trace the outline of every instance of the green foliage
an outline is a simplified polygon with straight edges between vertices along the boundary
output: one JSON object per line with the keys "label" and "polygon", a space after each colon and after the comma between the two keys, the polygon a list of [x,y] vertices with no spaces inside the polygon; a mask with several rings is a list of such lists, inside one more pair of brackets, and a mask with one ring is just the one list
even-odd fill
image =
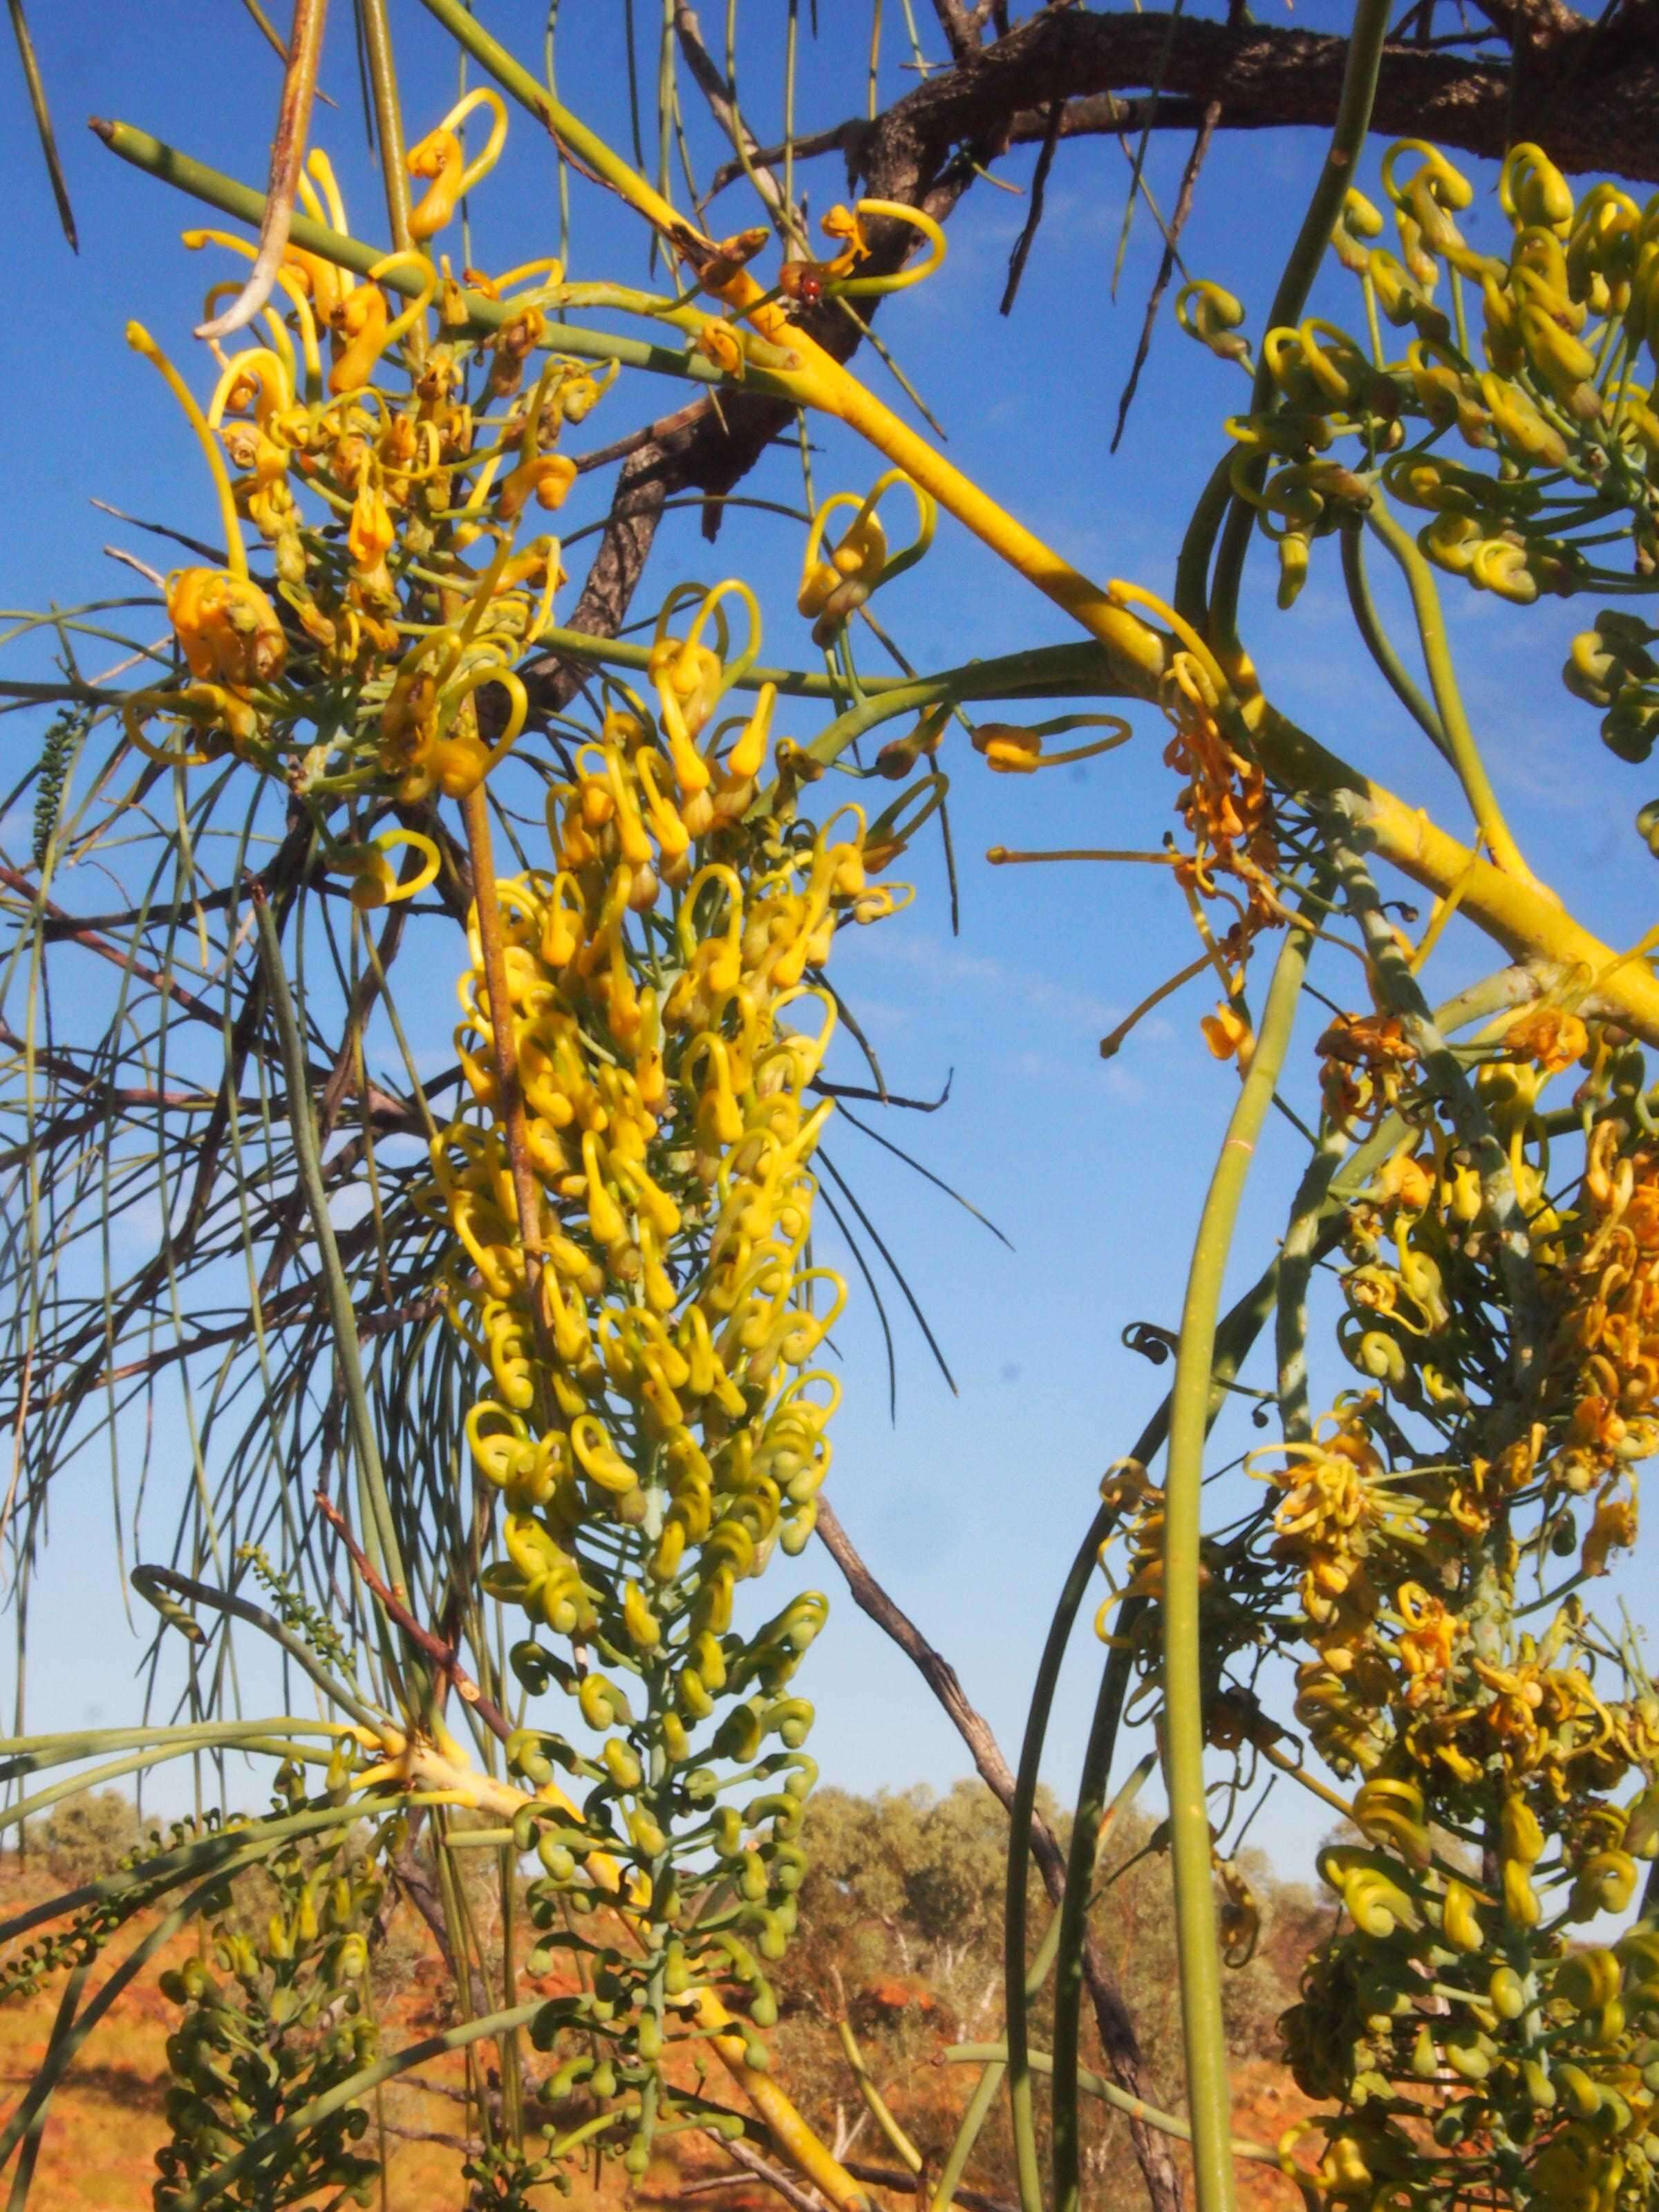
{"label": "green foliage", "polygon": [[[167,2212],[203,2177],[370,2063],[377,2055],[378,2031],[365,2001],[369,1938],[384,1887],[359,1839],[347,1834],[330,1846],[286,1846],[267,1863],[265,1886],[275,1900],[262,1928],[250,1929],[246,1885],[211,1926],[210,1953],[163,1975],[162,1993],[182,2009],[179,2024],[167,2043],[172,2083],[166,2106],[171,2136],[157,2154],[156,2212]],[[369,2203],[379,2166],[354,2148],[368,2130],[369,2113],[350,2102],[290,2140],[274,2139],[215,2203],[239,2212],[279,2212],[325,2188],[339,2192],[331,2202]]]}
{"label": "green foliage", "polygon": [[40,1833],[47,1863],[53,1875],[71,1889],[114,1873],[139,1838],[139,1819],[131,1802],[115,1790],[106,1790],[68,1797],[52,1810]]}

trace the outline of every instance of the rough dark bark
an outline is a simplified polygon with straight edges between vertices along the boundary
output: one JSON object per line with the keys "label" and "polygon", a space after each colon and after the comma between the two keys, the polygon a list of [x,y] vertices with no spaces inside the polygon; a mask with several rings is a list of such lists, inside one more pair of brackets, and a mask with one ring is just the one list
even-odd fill
{"label": "rough dark bark", "polygon": [[[1168,41],[1158,125],[1193,129],[1211,100],[1220,103],[1220,130],[1328,125],[1334,113],[1346,45],[1342,38],[1277,24],[1229,23],[1184,15],[1172,27],[1168,15],[1048,8],[1014,28],[1007,37],[964,51],[954,68],[931,77],[890,109],[849,149],[858,167],[898,163],[902,147],[919,172],[938,171],[952,149],[971,141],[1000,143],[1040,137],[1052,102],[1066,102],[1061,137],[1123,126],[1123,104],[1115,95],[1151,86]],[[1659,85],[1659,8],[1654,0],[1634,0],[1600,23],[1547,2],[1540,6],[1487,8],[1495,46],[1508,45],[1509,53],[1471,58],[1407,42],[1385,48],[1372,126],[1378,134],[1422,136],[1472,154],[1497,158],[1516,140],[1535,139],[1566,170],[1609,170],[1638,181],[1659,181],[1659,132],[1654,122]]]}

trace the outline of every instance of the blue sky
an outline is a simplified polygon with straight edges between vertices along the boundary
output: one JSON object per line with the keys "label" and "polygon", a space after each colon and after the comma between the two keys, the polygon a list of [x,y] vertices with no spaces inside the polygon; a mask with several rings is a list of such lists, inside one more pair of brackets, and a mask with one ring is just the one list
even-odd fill
{"label": "blue sky", "polygon": [[[836,1439],[836,1504],[878,1573],[954,1664],[1012,1757],[1042,1629],[1103,1468],[1133,1440],[1168,1376],[1121,1348],[1121,1331],[1139,1317],[1173,1328],[1201,1194],[1237,1082],[1199,1043],[1201,982],[1171,1000],[1106,1065],[1097,1039],[1193,949],[1176,887],[1154,869],[988,869],[988,845],[1155,847],[1173,818],[1161,725],[1143,710],[1131,744],[1089,766],[1030,779],[992,777],[964,744],[947,761],[963,891],[956,937],[937,848],[922,841],[911,912],[838,948],[838,977],[899,1093],[952,1096],[945,1111],[887,1127],[1007,1232],[1013,1252],[850,1129],[831,1140],[929,1312],[960,1387],[951,1396],[901,1315],[898,1419],[890,1424],[878,1334],[860,1285],[841,1338],[850,1385]],[[135,582],[101,551],[113,542],[165,565],[149,541],[89,507],[91,498],[211,534],[210,492],[173,404],[120,336],[134,313],[182,360],[210,272],[176,243],[190,206],[116,161],[78,127],[84,112],[118,115],[250,181],[260,179],[278,69],[240,10],[210,0],[114,10],[72,0],[35,22],[82,226],[78,259],[59,242],[15,76],[0,80],[0,131],[13,149],[6,380],[11,397],[0,603],[70,602]],[[944,271],[883,312],[879,328],[949,431],[951,457],[1082,568],[1168,589],[1182,527],[1244,382],[1177,333],[1166,305],[1121,452],[1106,452],[1158,249],[1151,225],[1136,220],[1115,304],[1109,288],[1128,172],[1114,140],[1065,146],[1016,310],[1006,321],[994,310],[1026,203],[979,184],[952,221]],[[1653,866],[1632,824],[1651,785],[1601,747],[1592,713],[1563,692],[1558,670],[1585,607],[1516,611],[1449,584],[1445,598],[1474,718],[1516,832],[1534,863],[1609,943],[1631,944],[1655,919]],[[1330,543],[1292,614],[1275,612],[1271,551],[1259,553],[1246,630],[1270,694],[1328,744],[1458,830],[1463,810],[1446,773],[1358,653]],[[33,1724],[125,1718],[140,1645],[120,1619],[106,1476],[89,1462],[66,1476],[34,1630]],[[811,1553],[836,1611],[810,1668],[825,1778],[857,1788],[951,1781],[968,1762],[925,1690],[846,1599],[830,1561]],[[1188,269],[1224,281],[1261,315],[1321,151],[1313,138],[1267,132],[1217,144],[1182,246]],[[1068,636],[1065,621],[946,523],[931,557],[884,594],[881,617],[924,668]],[[660,535],[646,599],[683,574],[765,579],[769,658],[811,659],[791,599],[800,533],[787,521],[735,514],[713,553],[681,516]],[[518,117],[506,161],[475,206],[474,260],[499,268],[556,243],[551,151]],[[565,0],[561,93],[624,144],[617,8]],[[317,117],[363,234],[379,235],[343,8],[323,79],[340,106]],[[1240,1285],[1272,1252],[1300,1146],[1276,1121],[1256,1165],[1237,1244]],[[409,117],[424,129],[453,97],[453,59],[422,9],[394,5]],[[613,208],[578,185],[572,276],[635,275],[636,236]],[[862,102],[862,43],[803,58],[800,128],[836,120]],[[1048,1779],[1069,1798],[1100,1653],[1083,1634],[1056,1719]],[[678,401],[678,386],[626,379],[584,434],[595,445]],[[745,92],[767,129],[781,7],[755,7]],[[1279,1796],[1254,1836],[1296,1868],[1326,1823]],[[864,487],[873,464],[830,431],[814,462],[819,489]],[[1438,996],[1497,961],[1455,931],[1430,974]],[[480,13],[535,63],[542,11],[499,3]],[[1167,208],[1186,142],[1159,139],[1148,173]],[[1290,1088],[1307,1100],[1320,1008],[1304,1017]],[[602,513],[605,479],[585,478],[562,519],[573,529]],[[1476,242],[1500,234],[1491,173],[1477,167]],[[1357,304],[1334,269],[1318,299],[1340,320]],[[845,189],[834,161],[815,167],[816,209]],[[9,765],[32,739],[15,717],[0,726]],[[777,455],[769,488],[793,499],[799,477]],[[738,189],[720,204],[732,228],[749,218]],[[1321,28],[1340,15],[1325,0],[1295,20]],[[878,362],[865,359],[871,383],[907,411]],[[999,165],[1009,182],[1029,181],[1029,154]],[[884,94],[908,88],[891,55]]]}

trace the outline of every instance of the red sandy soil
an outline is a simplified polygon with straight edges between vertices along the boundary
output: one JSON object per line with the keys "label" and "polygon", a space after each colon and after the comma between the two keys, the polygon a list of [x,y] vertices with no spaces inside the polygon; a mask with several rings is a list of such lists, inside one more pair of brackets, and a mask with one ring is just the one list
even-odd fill
{"label": "red sandy soil", "polygon": [[[88,2041],[50,2109],[36,2170],[32,2201],[40,2212],[148,2212],[155,2174],[154,2154],[167,2133],[161,2109],[168,2080],[164,2044],[178,2014],[156,1986],[158,1973],[194,1949],[192,1936],[162,1954],[121,1995]],[[387,2212],[458,2212],[465,2200],[461,2149],[387,2133],[385,2191],[374,2200]],[[32,1998],[0,2004],[0,2112],[11,2108],[45,2051],[60,1992],[52,1984]],[[1310,2107],[1279,2068],[1257,2061],[1234,2069],[1235,2131],[1269,2146]],[[443,2025],[443,1970],[435,1956],[418,1961],[411,1984],[382,2014],[384,2046],[392,2050]],[[395,2083],[385,2091],[382,2117],[389,2129],[459,2134],[464,2110],[453,2098]],[[1240,2201],[1244,2212],[1298,2212],[1300,2196],[1285,2178],[1261,2165],[1240,2165]],[[635,2186],[632,2201],[653,2206],[672,2205],[680,2198],[681,2167],[665,2157]],[[709,2199],[720,2212],[778,2212],[780,2200],[762,2185],[738,2184]],[[579,2179],[573,2205],[623,2202],[621,2170],[612,2163],[599,2187]],[[685,2138],[688,2169],[710,2173],[719,2161],[696,2137]],[[428,2071],[428,2077],[458,2087],[465,2076],[459,2055]],[[956,2069],[927,2067],[915,2086],[941,2081]],[[14,1876],[3,1881],[8,1904],[28,1894]],[[545,2195],[550,2209],[565,2202],[550,2187]]]}

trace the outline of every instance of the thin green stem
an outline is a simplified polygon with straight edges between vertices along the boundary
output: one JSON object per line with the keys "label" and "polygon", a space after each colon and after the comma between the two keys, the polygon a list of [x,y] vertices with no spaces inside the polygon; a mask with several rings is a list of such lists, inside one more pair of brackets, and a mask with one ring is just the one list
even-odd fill
{"label": "thin green stem", "polygon": [[[1116,2085],[1086,2069],[1079,2069],[1079,2082],[1085,2093],[1144,2123],[1181,2141],[1190,2142],[1194,2139],[1190,2124],[1120,2089]],[[994,2064],[1006,2060],[1006,2045],[997,2044],[971,2044],[950,2047],[942,2054],[948,2063]],[[1278,2152],[1244,2138],[1229,2137],[1230,2156],[1279,2166]],[[1053,2072],[1054,2062],[1048,2054],[1031,2050],[1028,2059],[1033,2071],[1047,2075]]]}
{"label": "thin green stem", "polygon": [[477,21],[465,0],[423,0],[423,4],[465,51],[470,53],[503,89],[553,135],[568,155],[578,161],[672,238],[695,241],[698,234],[657,191],[603,139],[566,107]]}
{"label": "thin green stem", "polygon": [[[1312,941],[1308,929],[1292,927],[1274,968],[1255,1048],[1206,1195],[1188,1282],[1172,1389],[1164,1505],[1163,1628],[1164,1754],[1170,1830],[1188,2103],[1193,2117],[1194,2165],[1199,2212],[1230,2212],[1234,2202],[1228,2060],[1221,2008],[1221,1971],[1212,1877],[1212,1844],[1204,1780],[1204,1668],[1200,1638],[1200,1545],[1204,1446],[1208,1424],[1221,1287],[1248,1171],[1287,1050]],[[1315,885],[1322,908],[1325,886]]]}
{"label": "thin green stem", "polygon": [[[1025,1974],[1031,1820],[1054,1697],[1076,1618],[1097,1569],[1098,1551],[1115,1525],[1120,1508],[1103,1503],[1098,1507],[1073,1561],[1048,1629],[1029,1708],[1010,1815],[1010,1844],[1005,1899],[1005,2010],[1007,2024],[1009,2097],[1024,2212],[1042,2212],[1029,2069],[1024,2064],[1029,2039]],[[1276,1261],[1231,1310],[1217,1333],[1210,1416],[1212,1420],[1227,1395],[1225,1385],[1235,1377],[1273,1307]],[[1129,1457],[1143,1466],[1155,1455],[1167,1436],[1171,1400],[1166,1396],[1137,1439]],[[1131,1600],[1117,1626],[1120,1635],[1132,1629],[1142,1602]]]}
{"label": "thin green stem", "polygon": [[1346,1133],[1340,1122],[1322,1125],[1317,1146],[1305,1170],[1291,1205],[1290,1221],[1281,1249],[1276,1310],[1277,1389],[1280,1423],[1286,1442],[1304,1442],[1311,1435],[1306,1358],[1307,1290],[1313,1269],[1318,1234],[1332,1181],[1349,1146]]}
{"label": "thin green stem", "polygon": [[162,1611],[151,1590],[204,1604],[220,1612],[244,1620],[277,1644],[330,1700],[369,1731],[378,1734],[386,1723],[330,1674],[305,1644],[268,1612],[251,1601],[174,1571],[149,1565],[135,1567],[130,1578],[137,1593]]}
{"label": "thin green stem", "polygon": [[1534,880],[1506,824],[1465,712],[1446,635],[1443,616],[1431,568],[1415,541],[1387,509],[1380,492],[1374,489],[1366,515],[1368,526],[1401,568],[1407,583],[1447,751],[1492,859],[1499,867],[1528,883]]}
{"label": "thin green stem", "polygon": [[[94,129],[112,151],[134,167],[257,229],[262,219],[265,196],[124,122],[98,121]],[[721,382],[722,371],[696,355],[560,322],[549,337],[560,350],[588,359],[609,361],[707,385]],[[290,230],[294,244],[362,276],[385,257],[385,248],[371,246],[296,212]],[[465,292],[462,296],[470,329],[484,333],[500,329],[518,310],[514,302],[493,301],[477,292]],[[408,299],[419,295],[425,280],[410,262],[388,268],[374,281]],[[748,387],[789,398],[789,392],[758,365],[747,374]]]}
{"label": "thin green stem", "polygon": [[1484,1206],[1494,1233],[1497,1266],[1512,1330],[1512,1373],[1518,1401],[1523,1398],[1548,1336],[1548,1317],[1540,1291],[1528,1223],[1516,1191],[1507,1151],[1478,1091],[1432,1014],[1390,924],[1364,857],[1340,826],[1328,830],[1327,845],[1349,907],[1364,935],[1380,1005],[1397,1016],[1422,1065],[1426,1082],[1441,1099],[1460,1141],[1470,1147],[1480,1177]]}
{"label": "thin green stem", "polygon": [[309,1078],[273,914],[264,894],[256,894],[255,907],[266,986],[279,1036],[287,1084],[296,1164],[314,1237],[359,1468],[370,1503],[374,1527],[393,1594],[404,1595],[406,1580],[363,1373],[353,1303],[337,1244],[318,1152]]}
{"label": "thin green stem", "polygon": [[1108,1782],[1135,1656],[1129,1606],[1125,1607],[1126,1618],[1115,1638],[1103,1674],[1086,1746],[1070,1842],[1066,1887],[1059,1914],[1051,2114],[1054,2204],[1060,2212],[1076,2212],[1080,2196],[1081,2151],[1079,2104],[1081,2012],[1088,1910]]}
{"label": "thin green stem", "polygon": [[1409,676],[1383,629],[1370,589],[1364,561],[1364,518],[1355,515],[1345,519],[1340,530],[1341,567],[1350,603],[1361,638],[1395,696],[1444,757],[1452,760],[1452,751],[1438,715]]}
{"label": "thin green stem", "polygon": [[400,101],[398,88],[394,52],[386,12],[386,0],[357,0],[372,94],[389,228],[395,249],[406,252],[413,243],[410,226],[411,206]]}
{"label": "thin green stem", "polygon": [[[969,663],[928,676],[902,675],[864,678],[861,684],[872,700],[908,694],[921,687],[932,687],[931,696],[981,699],[1082,696],[1121,696],[1102,647],[1089,643],[1040,647]],[[650,664],[652,647],[551,625],[538,635],[537,652],[642,671]],[[785,696],[839,699],[846,688],[823,672],[755,665],[734,679],[732,689],[755,692],[769,684]]]}
{"label": "thin green stem", "polygon": [[966,2107],[929,2203],[929,2212],[948,2212],[980,2135],[994,2106],[1006,2072],[1006,2063],[1000,2059],[988,2061]]}
{"label": "thin green stem", "polygon": [[1176,610],[1195,628],[1202,626],[1206,613],[1209,566],[1217,535],[1233,501],[1231,471],[1237,450],[1231,444],[1214,468],[1188,520],[1177,562],[1174,600]]}
{"label": "thin green stem", "polygon": [[[1356,0],[1339,106],[1325,161],[1279,281],[1265,325],[1267,331],[1297,323],[1328,245],[1332,228],[1354,179],[1358,160],[1369,128],[1381,59],[1392,10],[1389,0]],[[1235,498],[1224,527],[1209,602],[1211,642],[1221,649],[1237,645],[1237,598],[1255,514],[1249,501]],[[1265,346],[1258,361],[1250,410],[1257,414],[1271,408],[1275,394]],[[1253,490],[1266,475],[1266,457],[1257,457],[1249,465]]]}

